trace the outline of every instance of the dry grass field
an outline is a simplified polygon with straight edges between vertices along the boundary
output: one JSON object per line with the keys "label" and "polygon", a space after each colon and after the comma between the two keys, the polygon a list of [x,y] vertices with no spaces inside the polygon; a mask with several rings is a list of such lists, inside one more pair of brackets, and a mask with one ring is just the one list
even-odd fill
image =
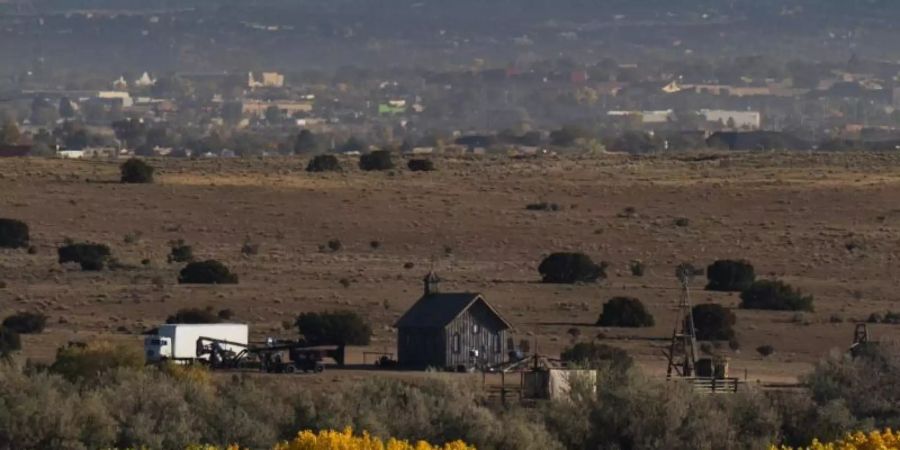
{"label": "dry grass field", "polygon": [[[395,351],[393,322],[421,295],[421,278],[433,264],[443,280],[443,291],[481,291],[515,327],[516,338],[536,342],[540,353],[556,354],[575,339],[569,330],[577,327],[580,340],[596,339],[628,349],[647,370],[664,371],[662,349],[674,323],[678,291],[673,268],[682,261],[704,266],[722,257],[750,259],[761,277],[782,279],[815,296],[815,313],[736,311],[741,350],[731,353],[733,374],[752,379],[790,381],[831,350],[849,346],[854,322],[895,309],[900,243],[900,156],[867,154],[722,154],[645,157],[606,155],[588,158],[512,159],[508,158],[436,159],[437,172],[359,172],[348,159],[343,174],[306,174],[305,159],[156,160],[156,185],[118,185],[118,162],[0,158],[0,216],[27,221],[38,252],[0,251],[0,314],[38,309],[51,317],[45,333],[24,338],[24,356],[49,361],[60,344],[85,339],[133,340],[139,346],[141,331],[159,324],[178,309],[191,306],[233,309],[236,320],[249,322],[254,337],[296,335],[282,326],[302,311],[348,309],[365,314],[375,330],[371,351]],[[551,251],[581,251],[610,263],[608,280],[596,285],[539,285],[538,262]],[[168,241],[184,239],[199,257],[221,259],[241,277],[237,286],[191,287],[176,285],[179,264],[167,264]],[[87,273],[56,264],[56,247],[66,238],[106,243],[129,269]],[[624,294],[642,299],[656,317],[656,327],[638,330],[596,328],[594,324],[606,299]],[[704,292],[702,280],[696,280],[693,301],[738,305],[737,295]],[[882,340],[900,335],[900,326],[876,325],[871,330]],[[561,204],[561,211],[527,211],[526,204],[544,201]],[[649,265],[645,277],[633,277],[627,266],[634,259]],[[240,249],[246,240],[260,246],[257,255],[244,256]],[[766,343],[775,347],[775,354],[764,359],[753,349]],[[340,239],[344,248],[335,252],[320,249],[331,239]],[[690,220],[688,226],[676,226],[678,217]]]}

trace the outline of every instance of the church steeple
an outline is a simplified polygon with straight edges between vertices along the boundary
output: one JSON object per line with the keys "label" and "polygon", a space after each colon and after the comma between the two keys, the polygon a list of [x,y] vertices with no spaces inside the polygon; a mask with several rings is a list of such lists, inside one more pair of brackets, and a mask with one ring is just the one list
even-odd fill
{"label": "church steeple", "polygon": [[423,279],[424,289],[424,295],[426,296],[439,293],[439,287],[440,279],[434,271],[430,271]]}

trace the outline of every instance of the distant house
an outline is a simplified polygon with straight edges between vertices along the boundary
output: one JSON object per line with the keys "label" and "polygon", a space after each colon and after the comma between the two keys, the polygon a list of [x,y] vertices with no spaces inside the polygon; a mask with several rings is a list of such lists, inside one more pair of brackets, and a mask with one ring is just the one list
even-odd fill
{"label": "distant house", "polygon": [[112,82],[112,86],[113,90],[119,91],[123,91],[128,89],[128,84],[126,80],[125,81],[124,76],[120,76],[120,77]]}
{"label": "distant house", "polygon": [[122,107],[129,108],[133,105],[134,101],[129,92],[125,91],[99,91],[95,98],[103,101],[114,102],[121,102]]}
{"label": "distant house", "polygon": [[313,102],[307,101],[290,101],[286,100],[274,101],[248,100],[242,101],[242,114],[259,117],[264,115],[266,111],[271,107],[277,108],[281,114],[291,116],[300,113],[308,113],[312,112],[314,106]]}
{"label": "distant house", "polygon": [[715,122],[720,123],[734,129],[755,130],[760,128],[761,124],[761,114],[757,111],[742,111],[722,110],[702,109],[700,112],[707,122]]}
{"label": "distant house", "polygon": [[64,159],[83,159],[85,156],[85,152],[82,150],[61,150],[57,152],[57,157]]}
{"label": "distant house", "polygon": [[617,118],[625,118],[634,117],[639,119],[644,124],[663,124],[672,121],[674,117],[674,110],[668,109],[670,110],[636,111],[620,111],[616,110],[607,112],[607,116]]}
{"label": "distant house", "polygon": [[133,82],[136,87],[148,87],[156,85],[157,80],[151,77],[148,72],[144,72],[138,79]]}
{"label": "distant house", "polygon": [[440,293],[438,276],[431,271],[424,279],[424,294],[394,325],[398,330],[398,361],[401,366],[421,368],[430,367],[458,370],[492,366],[505,362],[507,353],[507,333],[511,326],[479,293]]}
{"label": "distant house", "polygon": [[685,92],[689,92],[697,94],[705,94],[719,96],[745,97],[766,96],[792,96],[797,94],[798,90],[785,89],[779,86],[737,86],[721,84],[682,84],[676,81],[674,81],[660,88],[664,92],[670,94]]}
{"label": "distant house", "polygon": [[258,80],[254,76],[253,72],[249,72],[247,85],[251,88],[257,88],[261,87],[272,88],[280,88],[284,86],[284,75],[276,72],[263,72]]}

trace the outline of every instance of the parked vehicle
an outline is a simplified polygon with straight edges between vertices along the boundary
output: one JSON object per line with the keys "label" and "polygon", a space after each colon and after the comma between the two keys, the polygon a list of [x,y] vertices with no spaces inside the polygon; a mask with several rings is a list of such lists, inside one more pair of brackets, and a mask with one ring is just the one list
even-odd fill
{"label": "parked vehicle", "polygon": [[147,337],[144,342],[145,357],[148,363],[154,363],[168,360],[179,362],[209,361],[209,353],[198,351],[198,343],[203,338],[215,340],[218,347],[217,352],[227,354],[236,354],[246,349],[249,341],[249,329],[247,324],[167,324],[159,327],[155,334]]}
{"label": "parked vehicle", "polygon": [[322,372],[325,368],[323,360],[327,358],[333,359],[341,367],[344,363],[345,349],[344,345],[316,346],[310,346],[304,341],[279,340],[272,338],[267,339],[265,343],[255,345],[245,346],[235,343],[207,337],[203,337],[198,340],[197,347],[198,355],[204,356],[211,369],[256,368],[267,373]]}

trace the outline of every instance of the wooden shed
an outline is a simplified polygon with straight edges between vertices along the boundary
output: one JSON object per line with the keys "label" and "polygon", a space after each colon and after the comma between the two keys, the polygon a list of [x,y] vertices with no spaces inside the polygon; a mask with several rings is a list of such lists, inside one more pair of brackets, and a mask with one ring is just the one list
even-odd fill
{"label": "wooden shed", "polygon": [[401,366],[413,368],[430,367],[455,370],[468,370],[493,366],[505,362],[507,358],[507,333],[511,326],[479,293],[441,293],[438,287],[440,279],[432,272],[424,278],[424,294],[398,321],[395,326],[398,330],[398,362]]}

